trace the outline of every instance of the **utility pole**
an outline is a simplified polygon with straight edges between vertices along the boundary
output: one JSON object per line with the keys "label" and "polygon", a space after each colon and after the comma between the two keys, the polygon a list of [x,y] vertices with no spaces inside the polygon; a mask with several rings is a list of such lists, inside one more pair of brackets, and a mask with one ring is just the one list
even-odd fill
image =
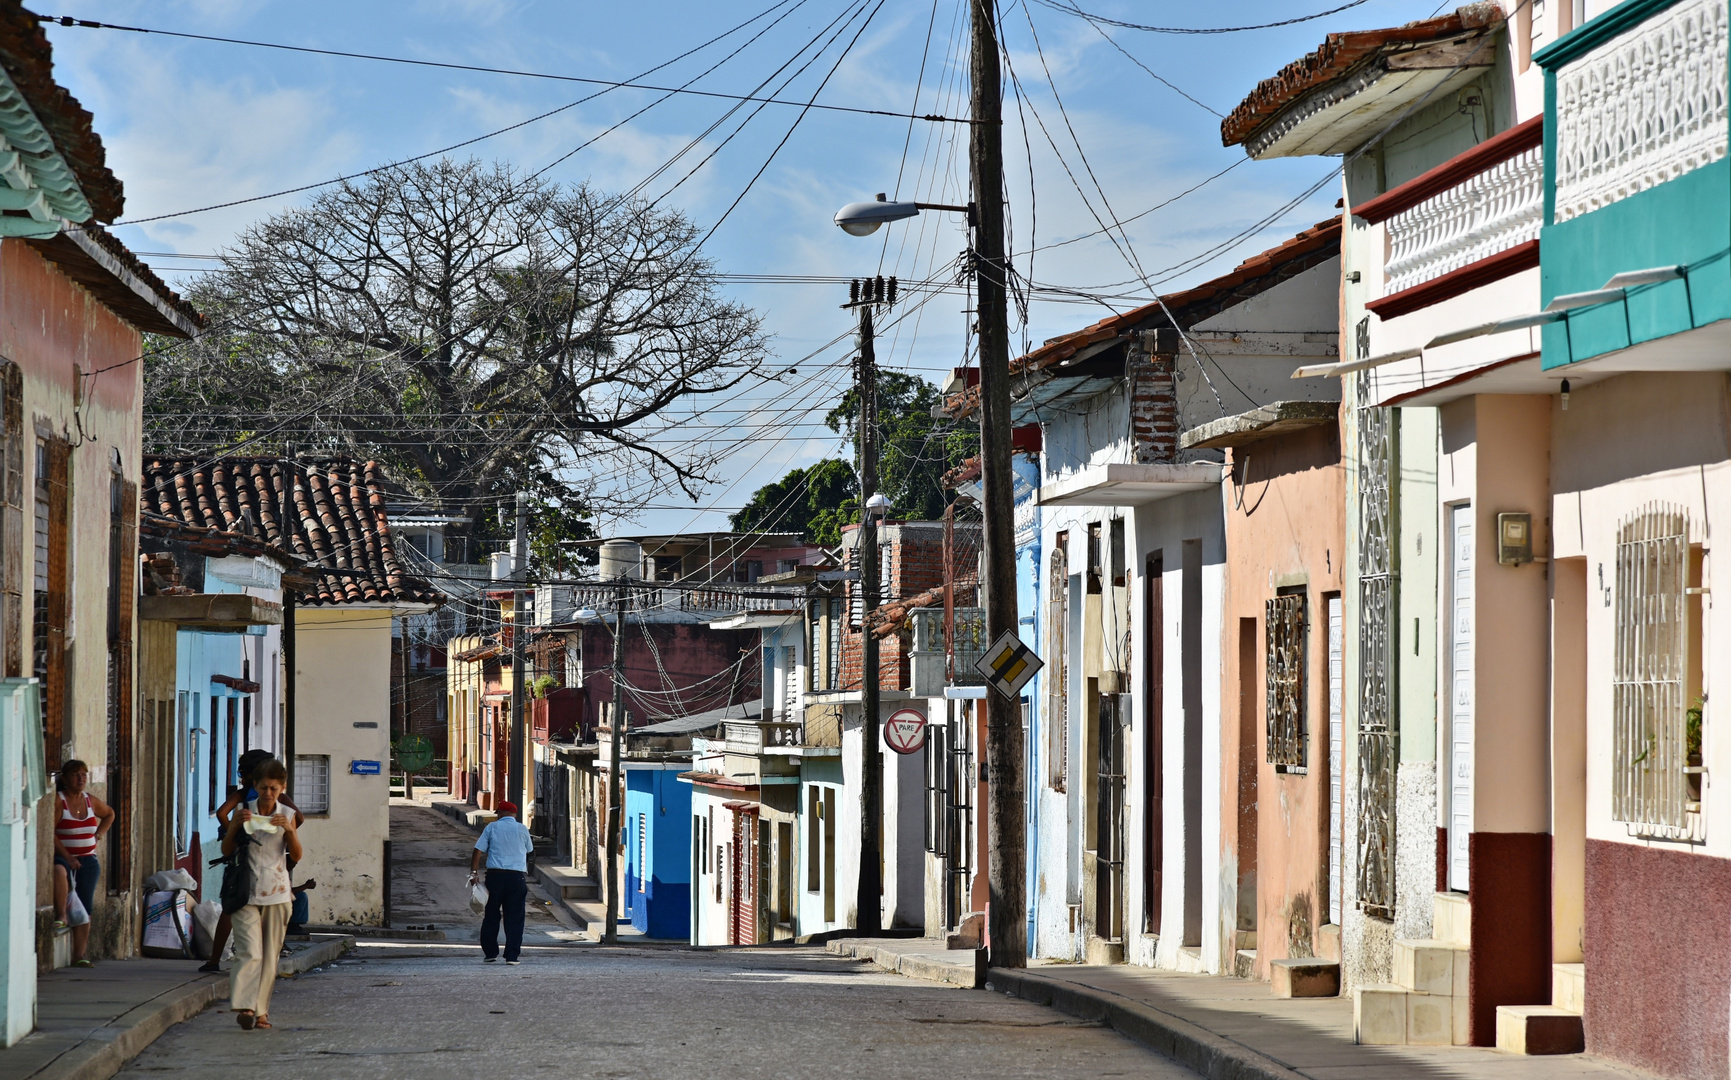
{"label": "utility pole", "polygon": [[525,640],[532,617],[528,611],[523,586],[527,571],[527,493],[517,492],[516,499],[512,643],[512,709],[507,778],[507,798],[519,807],[519,820],[526,823],[529,815],[523,807],[524,783],[524,761],[527,756],[524,671],[526,660]]}
{"label": "utility pole", "polygon": [[[972,0],[970,173],[977,211],[974,245],[979,343],[986,622],[988,642],[1019,629],[1016,600],[1005,251],[1000,70],[993,0]],[[987,697],[986,761],[988,772],[989,880],[989,961],[993,966],[1018,968],[1026,965],[1025,777],[1019,702],[989,690]]]}
{"label": "utility pole", "polygon": [[622,572],[616,590],[613,635],[612,679],[613,699],[609,761],[604,861],[606,913],[601,943],[610,945],[617,944],[617,927],[620,905],[618,863],[622,809],[621,754],[627,726],[625,717],[624,626],[629,599],[629,590]]}
{"label": "utility pole", "polygon": [[869,934],[881,931],[882,902],[880,836],[882,772],[880,741],[880,652],[878,639],[864,619],[877,606],[880,592],[876,510],[870,503],[878,488],[876,382],[873,314],[878,305],[886,308],[894,301],[895,280],[879,276],[852,282],[848,306],[859,311],[859,345],[857,379],[859,406],[857,433],[860,462],[862,519],[856,551],[859,557],[858,587],[862,598],[862,748],[860,865],[858,875],[856,929]]}

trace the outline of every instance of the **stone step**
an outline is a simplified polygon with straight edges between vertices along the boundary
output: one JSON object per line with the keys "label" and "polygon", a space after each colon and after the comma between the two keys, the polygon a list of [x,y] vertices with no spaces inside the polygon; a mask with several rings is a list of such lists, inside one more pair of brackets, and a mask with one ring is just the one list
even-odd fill
{"label": "stone step", "polygon": [[1437,892],[1434,901],[1433,934],[1435,940],[1463,948],[1471,947],[1471,908],[1467,895],[1454,892]]}
{"label": "stone step", "polygon": [[1469,1042],[1470,1014],[1467,996],[1432,995],[1414,991],[1395,984],[1370,984],[1354,989],[1354,1020],[1355,1042],[1366,1045],[1465,1045]]}
{"label": "stone step", "polygon": [[1553,965],[1552,992],[1552,1005],[1579,1014],[1584,1013],[1584,963],[1562,963]]}
{"label": "stone step", "polygon": [[1200,947],[1180,947],[1175,957],[1175,970],[1186,973],[1203,974],[1209,973],[1204,965]]}
{"label": "stone step", "polygon": [[1285,958],[1274,960],[1271,965],[1271,987],[1275,997],[1286,998],[1315,997],[1338,997],[1340,992],[1340,965],[1336,962],[1310,958]]}
{"label": "stone step", "polygon": [[545,887],[557,894],[561,899],[576,900],[596,899],[599,895],[599,886],[595,880],[573,869],[536,861],[535,873]]}
{"label": "stone step", "polygon": [[1533,1006],[1502,1005],[1497,1007],[1497,1048],[1504,1052],[1526,1055],[1543,1055],[1580,1053],[1584,1048],[1582,1018],[1579,1013],[1551,1005]]}
{"label": "stone step", "polygon": [[1431,995],[1450,996],[1464,996],[1468,993],[1469,955],[1467,948],[1438,940],[1395,939],[1393,951],[1393,966],[1394,982],[1407,989]]}
{"label": "stone step", "polygon": [[1256,958],[1256,952],[1255,948],[1245,949],[1236,950],[1234,958],[1234,973],[1236,977],[1243,979],[1254,978]]}

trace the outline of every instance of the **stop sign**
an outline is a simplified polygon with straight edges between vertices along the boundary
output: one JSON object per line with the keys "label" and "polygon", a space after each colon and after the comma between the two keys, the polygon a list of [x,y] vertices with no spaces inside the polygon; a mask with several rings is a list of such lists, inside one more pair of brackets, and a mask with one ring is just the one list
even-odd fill
{"label": "stop sign", "polygon": [[903,708],[893,713],[886,721],[884,727],[884,740],[892,750],[905,755],[919,751],[924,746],[927,721],[923,712],[912,708]]}

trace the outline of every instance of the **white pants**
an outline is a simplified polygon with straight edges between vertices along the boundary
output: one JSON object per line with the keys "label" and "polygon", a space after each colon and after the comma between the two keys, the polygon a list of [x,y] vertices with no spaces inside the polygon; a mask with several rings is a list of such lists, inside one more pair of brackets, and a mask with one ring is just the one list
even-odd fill
{"label": "white pants", "polygon": [[235,1011],[249,1010],[267,1016],[292,903],[285,902],[271,905],[246,905],[231,915],[234,961],[231,971],[231,1008]]}

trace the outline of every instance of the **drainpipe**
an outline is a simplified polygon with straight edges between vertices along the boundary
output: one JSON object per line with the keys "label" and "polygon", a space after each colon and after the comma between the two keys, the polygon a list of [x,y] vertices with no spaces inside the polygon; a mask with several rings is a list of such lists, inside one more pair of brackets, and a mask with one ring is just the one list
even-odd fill
{"label": "drainpipe", "polygon": [[286,587],[283,593],[282,654],[285,671],[283,695],[284,720],[283,753],[289,778],[288,791],[293,796],[296,726],[296,613],[295,593]]}

